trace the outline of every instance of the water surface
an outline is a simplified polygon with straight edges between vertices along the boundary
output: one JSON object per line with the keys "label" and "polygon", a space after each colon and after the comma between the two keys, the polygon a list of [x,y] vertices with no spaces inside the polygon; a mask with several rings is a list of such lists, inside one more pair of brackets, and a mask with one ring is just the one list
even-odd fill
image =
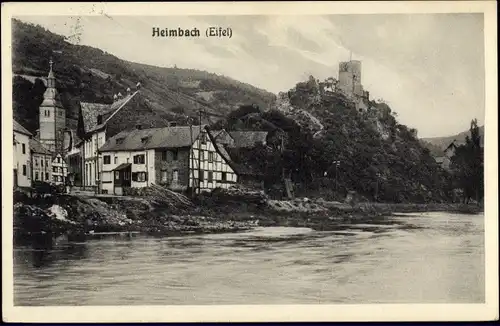
{"label": "water surface", "polygon": [[143,236],[125,237],[116,236],[90,239],[82,243],[58,242],[52,250],[35,250],[31,247],[16,247],[14,254],[14,305],[131,305],[220,304],[418,303],[483,303],[485,299],[484,266],[484,215],[458,215],[447,213],[427,213],[384,218],[376,222],[339,225],[336,231],[319,232],[304,228],[257,228],[249,232],[225,234],[160,238]]}

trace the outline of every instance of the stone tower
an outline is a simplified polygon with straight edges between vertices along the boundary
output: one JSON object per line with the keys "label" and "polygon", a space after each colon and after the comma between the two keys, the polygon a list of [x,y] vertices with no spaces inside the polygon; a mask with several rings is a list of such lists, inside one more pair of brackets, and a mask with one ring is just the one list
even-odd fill
{"label": "stone tower", "polygon": [[347,97],[351,98],[355,96],[363,96],[363,88],[361,82],[361,61],[355,60],[351,60],[347,62],[340,62],[339,67],[339,80],[338,87]]}
{"label": "stone tower", "polygon": [[58,153],[62,152],[63,146],[64,132],[66,125],[66,113],[61,103],[59,95],[56,88],[56,80],[52,69],[53,63],[52,58],[50,61],[50,70],[47,79],[47,87],[45,92],[43,101],[39,109],[39,139],[46,149],[54,153],[58,152]]}

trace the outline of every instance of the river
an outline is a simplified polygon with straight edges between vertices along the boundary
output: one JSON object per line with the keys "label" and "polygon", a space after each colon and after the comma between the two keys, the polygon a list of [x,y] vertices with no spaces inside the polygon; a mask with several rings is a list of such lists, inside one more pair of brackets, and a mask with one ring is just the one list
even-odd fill
{"label": "river", "polygon": [[15,306],[66,305],[115,305],[244,304],[397,303],[485,303],[484,239],[484,216],[443,213],[419,213],[382,218],[376,221],[338,225],[337,231],[319,232],[304,228],[270,227],[239,233],[186,236],[181,237],[111,236],[90,239],[80,243],[72,243],[62,240],[50,250],[34,250],[30,247],[16,247],[14,251],[14,302]]}

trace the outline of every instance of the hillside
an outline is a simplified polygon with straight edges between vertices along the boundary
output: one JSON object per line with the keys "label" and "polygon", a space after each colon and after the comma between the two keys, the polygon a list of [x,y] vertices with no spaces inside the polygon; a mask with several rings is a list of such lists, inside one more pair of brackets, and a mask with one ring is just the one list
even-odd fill
{"label": "hillside", "polygon": [[[438,150],[442,151],[448,147],[451,142],[455,140],[457,144],[461,144],[465,143],[466,136],[470,135],[470,131],[468,130],[458,134],[450,136],[442,137],[438,137],[424,138],[420,139],[424,142],[424,146],[428,147],[434,154]],[[484,126],[479,127],[481,139],[481,145],[484,141]]]}
{"label": "hillside", "polygon": [[123,95],[128,87],[133,88],[140,81],[143,102],[155,112],[151,119],[185,122],[187,115],[197,119],[200,108],[208,113],[202,119],[213,122],[243,104],[255,104],[264,108],[274,102],[275,95],[247,84],[239,82],[227,77],[197,70],[159,67],[125,61],[94,47],[75,45],[67,42],[64,37],[53,33],[39,26],[13,20],[13,39],[12,48],[14,117],[24,122],[29,130],[34,131],[38,124],[38,106],[41,102],[44,89],[44,79],[48,72],[50,57],[54,59],[54,71],[58,80],[58,88],[61,93],[63,103],[69,110],[70,119],[76,114],[79,101],[86,102],[111,103],[114,94],[121,92]]}
{"label": "hillside", "polygon": [[[445,201],[449,199],[451,189],[447,173],[440,168],[428,150],[424,148],[417,137],[417,131],[399,123],[386,103],[371,102],[369,111],[362,113],[358,112],[350,102],[340,94],[322,92],[317,82],[313,77],[307,81],[299,83],[286,93],[289,99],[285,99],[282,93],[273,110],[265,111],[254,108],[242,108],[230,115],[222,126],[230,130],[260,130],[269,131],[268,147],[261,146],[251,150],[232,151],[232,157],[250,168],[264,173],[265,182],[276,185],[282,173],[290,177],[296,186],[296,192],[309,197],[317,196],[342,200],[351,191],[355,191],[368,199],[389,202],[418,202]],[[285,149],[282,155],[279,148],[282,134],[284,138]],[[295,112],[308,112],[298,116]],[[288,110],[282,107],[289,106]]]}

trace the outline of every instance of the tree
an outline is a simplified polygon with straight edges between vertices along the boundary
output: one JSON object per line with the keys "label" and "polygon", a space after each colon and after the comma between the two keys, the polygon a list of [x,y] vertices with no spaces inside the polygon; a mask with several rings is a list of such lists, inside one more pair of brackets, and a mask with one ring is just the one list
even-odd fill
{"label": "tree", "polygon": [[463,198],[464,203],[468,204],[471,198],[475,198],[478,205],[484,196],[484,152],[481,146],[481,137],[479,133],[479,128],[477,124],[477,119],[471,120],[470,135],[466,136],[466,140],[465,144],[456,147],[454,155],[451,159],[451,164],[452,172],[455,178],[458,188],[462,189],[464,197]]}

